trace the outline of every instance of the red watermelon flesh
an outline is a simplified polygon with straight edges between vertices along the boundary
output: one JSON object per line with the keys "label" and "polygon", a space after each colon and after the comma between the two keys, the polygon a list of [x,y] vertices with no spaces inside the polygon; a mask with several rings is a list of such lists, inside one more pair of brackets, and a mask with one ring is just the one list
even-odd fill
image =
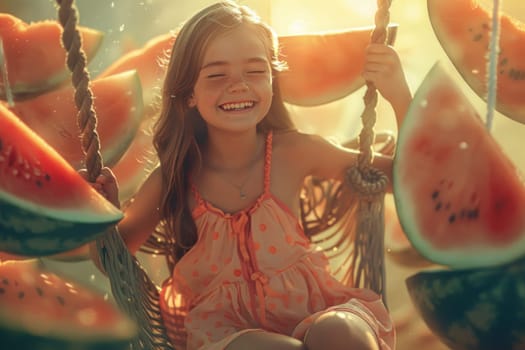
{"label": "red watermelon flesh", "polygon": [[[364,68],[366,48],[369,44],[374,27],[361,27],[339,31],[283,36],[279,37],[282,55],[288,66],[288,70],[281,73],[279,78],[283,99],[287,102],[295,105],[310,106],[320,105],[340,99],[348,95],[363,86],[365,82],[361,75]],[[397,25],[391,23],[388,28],[388,44],[393,45],[397,31]]]}
{"label": "red watermelon flesh", "polygon": [[[127,149],[135,136],[143,114],[142,91],[139,79],[135,71],[128,71],[92,81],[91,87],[94,97],[94,107],[97,117],[97,130],[100,141],[100,149],[105,165],[110,166],[116,163]],[[74,89],[71,85],[49,92],[27,100],[17,102],[11,109],[18,117],[54,148],[76,169],[82,167],[85,157],[81,147],[80,134],[77,118],[78,110],[74,101]]]}
{"label": "red watermelon flesh", "polygon": [[[487,64],[492,16],[492,11],[484,7],[474,0],[427,0],[429,16],[434,31],[444,50],[459,72],[476,94],[485,99],[487,94]],[[525,58],[525,25],[506,14],[502,14],[500,20],[499,55],[498,59],[496,109],[503,114],[521,123],[525,123]]]}
{"label": "red watermelon flesh", "polygon": [[[15,96],[20,95],[38,93],[51,89],[63,82],[70,76],[66,63],[66,52],[61,43],[62,26],[56,21],[43,21],[27,23],[10,14],[0,12],[0,36],[2,40],[10,88]],[[82,47],[89,62],[100,47],[103,36],[102,32],[79,25],[78,29],[82,39]],[[5,98],[5,88],[0,84],[0,98]]]}
{"label": "red watermelon flesh", "polygon": [[62,349],[102,349],[102,345],[112,349],[117,348],[125,349],[136,334],[136,326],[97,291],[38,267],[35,261],[0,263],[0,331],[3,343],[9,343],[16,338],[20,349],[43,349],[45,344],[58,346]]}
{"label": "red watermelon flesh", "polygon": [[416,93],[401,129],[394,164],[394,195],[401,224],[413,246],[424,256],[435,263],[457,267],[477,267],[504,263],[525,254],[525,188],[517,170],[485,128],[476,111],[441,64],[436,64],[428,74]]}
{"label": "red watermelon flesh", "polygon": [[122,213],[90,186],[57,152],[6,108],[0,104],[0,250],[9,253],[32,256],[52,254],[73,249],[93,239],[107,228],[122,219]]}

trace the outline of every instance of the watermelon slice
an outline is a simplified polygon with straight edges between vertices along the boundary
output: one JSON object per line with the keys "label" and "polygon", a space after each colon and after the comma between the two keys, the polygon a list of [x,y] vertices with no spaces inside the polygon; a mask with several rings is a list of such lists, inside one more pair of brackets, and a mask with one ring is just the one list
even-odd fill
{"label": "watermelon slice", "polygon": [[[427,3],[430,20],[434,31],[444,50],[459,72],[475,93],[486,100],[487,88],[487,55],[489,51],[489,46],[491,22],[491,12],[473,0],[428,0]],[[496,109],[503,114],[521,123],[525,123],[525,59],[525,26],[507,15],[502,14],[500,24],[500,52],[498,60],[497,92]]]}
{"label": "watermelon slice", "polygon": [[40,267],[33,261],[0,263],[0,337],[3,349],[36,350],[58,349],[63,350],[69,349],[76,350],[129,349],[130,343],[136,335],[137,327],[100,293],[97,291],[64,278]]}
{"label": "watermelon slice", "polygon": [[[6,13],[0,13],[0,38],[2,39],[8,76],[10,87],[15,97],[27,94],[32,94],[50,90],[66,80],[71,75],[66,65],[66,52],[61,43],[62,26],[56,21],[44,21],[34,22],[29,24],[14,16]],[[82,47],[89,62],[99,49],[103,38],[102,32],[79,25],[78,29],[82,39]],[[0,84],[0,98],[6,98],[5,87]]]}
{"label": "watermelon slice", "polygon": [[[340,99],[348,95],[364,85],[365,81],[361,76],[365,61],[365,49],[370,44],[370,40],[374,27],[361,27],[341,31],[321,33],[303,34],[284,36],[279,37],[282,55],[288,66],[288,70],[281,73],[279,78],[283,99],[290,104],[305,106],[311,106],[320,105]],[[395,40],[397,29],[397,24],[390,24],[388,28],[388,44],[392,45]]]}
{"label": "watermelon slice", "polygon": [[[143,115],[142,92],[140,81],[135,71],[129,71],[99,79],[95,79],[91,86],[94,97],[94,105],[97,115],[97,130],[100,140],[100,150],[105,164],[110,166],[116,163],[128,148],[136,133]],[[33,98],[18,102],[11,109],[18,117],[54,148],[76,169],[81,168],[85,158],[80,141],[80,131],[77,122],[77,108],[74,101],[74,89],[71,85],[43,94]]]}
{"label": "watermelon slice", "polygon": [[175,35],[171,34],[162,34],[151,39],[141,48],[133,50],[122,56],[102,72],[97,78],[101,78],[109,76],[129,70],[137,70],[143,88],[144,112],[145,116],[150,116],[157,112],[160,106],[158,98],[160,98],[160,92],[165,74],[165,67],[161,61],[168,59],[167,58],[175,40]]}
{"label": "watermelon slice", "polygon": [[400,223],[412,244],[424,257],[436,263],[458,268],[488,266],[508,262],[525,254],[525,188],[517,170],[485,128],[477,113],[441,63],[436,63],[427,75],[416,93],[400,131],[393,168],[393,191]]}
{"label": "watermelon slice", "polygon": [[444,343],[451,349],[491,350],[500,349],[525,349],[525,299],[522,294],[525,289],[525,260],[521,259],[511,263],[498,266],[473,269],[455,270],[423,271],[409,277],[406,281],[407,288],[411,301],[430,330]]}
{"label": "watermelon slice", "polygon": [[74,249],[92,240],[106,229],[120,220],[124,215],[89,185],[58,153],[6,108],[0,104],[0,251],[29,256],[49,255]]}

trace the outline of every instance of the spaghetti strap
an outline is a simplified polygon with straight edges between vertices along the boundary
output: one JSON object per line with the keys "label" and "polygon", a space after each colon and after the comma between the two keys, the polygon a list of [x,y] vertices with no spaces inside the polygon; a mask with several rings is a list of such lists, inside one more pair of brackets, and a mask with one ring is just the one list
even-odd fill
{"label": "spaghetti strap", "polygon": [[198,206],[199,206],[203,203],[203,199],[200,194],[200,193],[195,185],[194,181],[193,180],[193,176],[192,174],[189,178],[189,181],[190,189],[192,193],[194,199],[197,205]]}
{"label": "spaghetti strap", "polygon": [[270,176],[271,170],[272,152],[273,136],[273,132],[271,131],[267,134],[266,141],[265,159],[264,168],[264,193],[269,195],[270,191]]}

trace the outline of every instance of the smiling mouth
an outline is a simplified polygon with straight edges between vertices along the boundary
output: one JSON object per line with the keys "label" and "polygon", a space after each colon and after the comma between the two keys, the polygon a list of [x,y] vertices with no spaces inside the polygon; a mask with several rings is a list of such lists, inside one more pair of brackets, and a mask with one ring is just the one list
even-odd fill
{"label": "smiling mouth", "polygon": [[252,108],[255,104],[255,102],[253,101],[244,101],[242,102],[226,103],[219,106],[222,110],[227,111],[240,111]]}

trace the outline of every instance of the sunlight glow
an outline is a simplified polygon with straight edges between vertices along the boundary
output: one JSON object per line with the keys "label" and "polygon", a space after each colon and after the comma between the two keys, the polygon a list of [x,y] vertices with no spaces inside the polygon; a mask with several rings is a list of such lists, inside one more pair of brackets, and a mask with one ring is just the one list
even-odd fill
{"label": "sunlight glow", "polygon": [[294,34],[303,33],[307,31],[307,26],[305,21],[300,19],[292,21],[290,24],[289,24],[287,32],[291,34]]}
{"label": "sunlight glow", "polygon": [[370,18],[374,18],[375,13],[377,9],[377,2],[369,0],[368,1],[358,0],[346,0],[346,6],[355,14],[361,17]]}

